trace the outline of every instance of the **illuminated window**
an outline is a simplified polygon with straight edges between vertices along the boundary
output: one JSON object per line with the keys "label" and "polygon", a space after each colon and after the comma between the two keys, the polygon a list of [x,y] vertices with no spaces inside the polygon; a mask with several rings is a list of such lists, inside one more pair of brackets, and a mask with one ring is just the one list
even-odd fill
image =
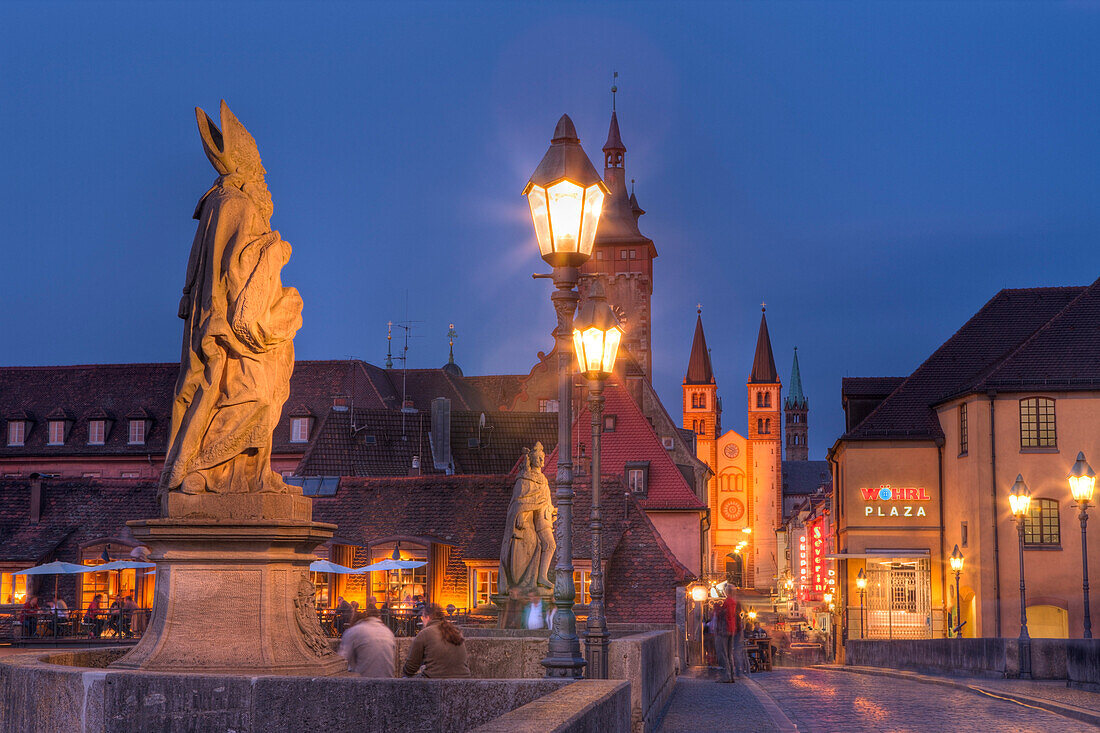
{"label": "illuminated window", "polygon": [[1032,499],[1029,506],[1029,511],[1024,520],[1024,540],[1026,545],[1060,545],[1060,530],[1058,501],[1051,499]]}
{"label": "illuminated window", "polygon": [[472,585],[474,589],[474,596],[472,600],[474,606],[481,606],[490,603],[491,599],[490,597],[497,592],[498,580],[498,569],[481,568],[472,570],[475,577]]}
{"label": "illuminated window", "polygon": [[587,605],[590,601],[590,572],[587,570],[579,570],[574,570],[574,579],[576,599],[575,602],[579,605]]}
{"label": "illuminated window", "polygon": [[968,427],[967,406],[965,403],[960,405],[959,410],[959,456],[968,454]]}
{"label": "illuminated window", "polygon": [[143,419],[131,419],[129,422],[129,430],[128,443],[131,445],[140,445],[145,443],[146,433],[146,421]]}
{"label": "illuminated window", "polygon": [[8,422],[7,446],[20,446],[24,445],[25,435],[25,421],[17,420]]}
{"label": "illuminated window", "polygon": [[48,422],[48,445],[63,445],[65,436],[65,420],[52,420]]}
{"label": "illuminated window", "polygon": [[310,430],[310,417],[293,417],[291,423],[291,442],[300,443],[308,442]]}
{"label": "illuminated window", "polygon": [[1021,448],[1048,447],[1056,447],[1056,425],[1054,400],[1040,397],[1033,397],[1020,400],[1020,438]]}
{"label": "illuminated window", "polygon": [[105,420],[90,420],[89,424],[88,445],[103,445],[105,441]]}
{"label": "illuminated window", "polygon": [[315,572],[310,571],[310,578],[314,588],[314,595],[315,603],[318,608],[326,608],[330,606],[330,601],[331,595],[330,590],[329,573]]}
{"label": "illuminated window", "polygon": [[23,603],[26,598],[26,584],[27,576],[16,576],[11,573],[0,573],[0,603],[7,604],[16,604]]}

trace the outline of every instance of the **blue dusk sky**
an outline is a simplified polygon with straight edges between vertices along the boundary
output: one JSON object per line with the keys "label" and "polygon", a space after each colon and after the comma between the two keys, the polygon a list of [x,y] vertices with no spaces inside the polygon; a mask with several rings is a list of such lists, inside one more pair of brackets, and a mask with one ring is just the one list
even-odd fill
{"label": "blue dusk sky", "polygon": [[764,300],[779,372],[786,383],[796,345],[810,407],[810,457],[819,459],[842,431],[841,377],[908,374],[1000,288],[1090,283],[1099,273],[1100,4],[1090,2],[984,3],[285,3],[17,3],[0,5],[0,144],[3,265],[0,269],[0,364],[17,365],[176,360],[182,327],[175,314],[193,230],[192,209],[216,176],[202,151],[192,108],[215,112],[223,97],[259,142],[275,204],[273,224],[295,248],[283,278],[305,298],[305,324],[296,341],[298,358],[385,360],[387,321],[417,320],[408,358],[411,368],[445,364],[448,323],[457,325],[456,359],[467,374],[526,372],[551,341],[550,284],[529,276],[543,270],[521,189],[543,154],[558,116],[569,112],[594,162],[607,133],[612,71],[620,72],[618,103],[628,178],[636,178],[644,232],[657,243],[653,303],[654,385],[675,417],[699,301],[729,429],[745,430],[745,389]]}

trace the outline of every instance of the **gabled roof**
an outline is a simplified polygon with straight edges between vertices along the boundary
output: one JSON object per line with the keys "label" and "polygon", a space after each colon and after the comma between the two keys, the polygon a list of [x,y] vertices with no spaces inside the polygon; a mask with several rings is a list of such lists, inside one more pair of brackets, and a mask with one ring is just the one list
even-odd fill
{"label": "gabled roof", "polygon": [[[1071,380],[1084,388],[1100,386],[1100,344],[1095,333],[1096,322],[1090,320],[1096,306],[1097,283],[1089,287],[1063,287],[1001,290],[892,392],[882,403],[844,437],[851,439],[935,439],[943,437],[933,406],[951,397],[993,387],[995,375],[1005,366],[1002,378],[1020,381],[1021,388],[1028,386],[1024,380],[1048,381],[1059,388],[1071,388]],[[1081,297],[1077,307],[1069,307]]]}
{"label": "gabled roof", "polygon": [[704,332],[701,320],[701,310],[697,316],[697,321],[690,354],[688,367],[684,380],[684,384],[715,384],[709,351],[706,344]]}
{"label": "gabled roof", "polygon": [[778,379],[764,309],[762,307],[762,313],[752,371],[749,379],[749,383],[777,383]]}
{"label": "gabled roof", "polygon": [[806,409],[807,405],[807,401],[803,392],[797,353],[797,347],[795,347],[793,361],[791,378],[788,395],[785,400],[785,406],[789,409]]}
{"label": "gabled roof", "polygon": [[[649,461],[647,495],[639,502],[647,510],[705,510],[706,506],[697,497],[637,405],[622,385],[612,379],[604,389],[604,416],[614,415],[616,419],[615,430],[603,432],[601,438],[601,475],[624,476],[627,462]],[[576,415],[573,425],[573,456],[575,463],[581,455],[580,446],[585,445],[585,455],[590,455],[591,441],[591,415],[586,404]],[[552,479],[556,473],[557,448],[547,459],[545,472]]]}

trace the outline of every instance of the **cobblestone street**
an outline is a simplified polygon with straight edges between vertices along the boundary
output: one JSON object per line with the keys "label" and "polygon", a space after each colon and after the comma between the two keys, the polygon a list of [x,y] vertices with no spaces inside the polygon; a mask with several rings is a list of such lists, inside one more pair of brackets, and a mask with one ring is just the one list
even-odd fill
{"label": "cobblestone street", "polygon": [[783,669],[751,676],[749,683],[724,684],[696,677],[681,677],[661,726],[662,733],[706,731],[818,731],[826,733],[857,733],[875,731],[930,733],[965,731],[1059,732],[1096,731],[1095,726],[1038,708],[968,690],[940,686],[914,680],[880,677],[819,669]]}

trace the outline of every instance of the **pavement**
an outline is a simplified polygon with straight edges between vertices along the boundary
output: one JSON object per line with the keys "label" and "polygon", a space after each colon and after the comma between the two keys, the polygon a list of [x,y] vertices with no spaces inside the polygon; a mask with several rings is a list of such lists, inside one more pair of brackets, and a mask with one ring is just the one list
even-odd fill
{"label": "pavement", "polygon": [[714,671],[696,669],[679,678],[659,730],[663,733],[694,732],[820,731],[826,733],[900,732],[913,733],[952,733],[966,731],[1028,733],[1096,731],[1100,725],[1100,694],[1067,688],[1064,683],[1031,681],[939,677],[868,668],[818,666],[809,668],[780,668],[729,684],[718,683]]}

